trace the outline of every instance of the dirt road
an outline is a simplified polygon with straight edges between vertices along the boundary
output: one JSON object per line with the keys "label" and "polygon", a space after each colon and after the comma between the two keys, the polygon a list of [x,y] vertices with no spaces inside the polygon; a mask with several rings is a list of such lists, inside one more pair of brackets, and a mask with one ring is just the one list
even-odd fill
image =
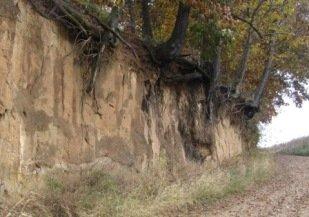
{"label": "dirt road", "polygon": [[204,216],[211,217],[266,217],[270,217],[274,216],[279,217],[309,217],[309,157],[303,157],[283,155],[278,155],[276,158],[278,172],[277,176],[264,185],[251,190],[241,195],[233,196],[216,204],[207,211]]}

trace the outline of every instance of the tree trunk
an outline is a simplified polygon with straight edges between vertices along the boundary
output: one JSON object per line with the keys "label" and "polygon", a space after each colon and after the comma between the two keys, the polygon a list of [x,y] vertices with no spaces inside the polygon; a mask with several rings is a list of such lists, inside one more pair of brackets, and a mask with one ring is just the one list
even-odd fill
{"label": "tree trunk", "polygon": [[221,74],[221,56],[222,44],[222,40],[220,39],[219,43],[216,47],[216,53],[214,61],[214,65],[213,69],[214,68],[212,84],[214,87],[217,86],[218,81]]}
{"label": "tree trunk", "polygon": [[133,0],[126,0],[126,3],[127,5],[130,18],[130,28],[132,33],[135,33],[136,28],[135,13],[134,14]]}
{"label": "tree trunk", "polygon": [[189,20],[190,10],[191,6],[187,5],[180,1],[179,4],[178,12],[176,20],[172,34],[170,38],[165,42],[157,46],[156,51],[156,56],[157,60],[161,62],[162,64],[167,63],[168,63],[177,57],[180,53],[184,43],[185,39],[186,31],[188,26]]}
{"label": "tree trunk", "polygon": [[218,44],[216,47],[215,55],[214,58],[212,62],[212,69],[211,73],[210,86],[208,96],[209,99],[213,97],[212,96],[216,87],[218,84],[219,79],[221,74],[221,56],[222,44],[222,40],[220,39]]}
{"label": "tree trunk", "polygon": [[150,11],[150,0],[141,0],[142,12],[141,10],[142,24],[142,29],[143,37],[145,41],[152,41],[153,37],[151,21],[150,16],[149,9]]}
{"label": "tree trunk", "polygon": [[250,51],[252,40],[252,32],[253,34],[251,27],[249,27],[248,34],[246,41],[244,45],[243,53],[241,58],[239,66],[237,70],[237,75],[236,80],[233,86],[234,91],[235,90],[237,96],[240,92],[241,87],[247,68],[247,66],[249,58]]}
{"label": "tree trunk", "polygon": [[265,1],[266,0],[259,0],[259,2],[255,9],[253,11],[250,17],[249,25],[248,29],[248,33],[247,38],[244,45],[243,52],[240,62],[240,64],[237,70],[237,75],[235,83],[233,84],[233,88],[235,91],[235,92],[237,96],[240,92],[241,86],[247,69],[247,65],[249,58],[250,50],[252,42],[253,31],[257,31],[256,32],[261,38],[261,34],[255,29],[253,23],[254,25],[255,18],[259,11],[259,10]]}
{"label": "tree trunk", "polygon": [[272,69],[273,56],[275,52],[274,45],[274,39],[272,35],[271,37],[269,47],[268,58],[266,62],[263,74],[259,84],[255,92],[254,98],[252,104],[253,107],[259,107],[260,101],[266,86],[268,80],[270,76]]}
{"label": "tree trunk", "polygon": [[215,95],[214,97],[216,86],[217,88],[218,83],[221,73],[221,58],[222,44],[222,40],[220,39],[217,46],[216,47],[215,56],[213,62],[213,69],[211,81],[208,94],[208,106],[209,116],[209,120],[211,123],[214,119],[215,115],[214,116],[215,110],[215,103],[214,105]]}

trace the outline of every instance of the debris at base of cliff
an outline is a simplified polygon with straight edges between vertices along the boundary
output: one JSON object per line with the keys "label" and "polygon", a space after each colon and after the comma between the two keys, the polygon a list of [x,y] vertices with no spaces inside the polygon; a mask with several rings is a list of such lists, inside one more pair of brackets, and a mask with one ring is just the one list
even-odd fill
{"label": "debris at base of cliff", "polygon": [[119,170],[107,173],[101,170],[84,170],[76,173],[56,171],[46,175],[43,186],[38,190],[37,188],[24,194],[20,200],[16,203],[9,204],[9,199],[2,208],[7,215],[16,216],[23,214],[32,215],[59,216],[124,216],[128,217],[177,216],[180,214],[188,214],[193,209],[197,210],[210,204],[231,194],[242,192],[256,184],[266,181],[272,176],[274,170],[272,156],[266,153],[260,152],[256,152],[249,157],[240,158],[234,163],[220,169],[211,168],[200,165],[193,164],[178,168],[179,172],[174,171],[172,175],[167,164],[167,159],[163,155],[158,163],[153,165],[146,171],[140,174],[129,172],[126,170]]}

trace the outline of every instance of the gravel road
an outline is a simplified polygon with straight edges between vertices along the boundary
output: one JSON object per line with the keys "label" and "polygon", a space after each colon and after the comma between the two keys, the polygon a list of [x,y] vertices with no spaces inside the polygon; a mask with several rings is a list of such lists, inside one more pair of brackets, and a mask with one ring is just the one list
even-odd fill
{"label": "gravel road", "polygon": [[201,216],[214,217],[294,217],[309,217],[309,157],[305,157],[284,155],[277,155],[276,159],[278,175],[264,185],[255,188],[240,195],[236,195],[215,204],[210,208]]}

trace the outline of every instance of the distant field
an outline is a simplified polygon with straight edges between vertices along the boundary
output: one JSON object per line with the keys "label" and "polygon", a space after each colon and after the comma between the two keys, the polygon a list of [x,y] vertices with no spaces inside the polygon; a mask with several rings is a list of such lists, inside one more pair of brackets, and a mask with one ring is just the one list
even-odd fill
{"label": "distant field", "polygon": [[302,138],[297,139],[290,141],[290,142],[277,145],[275,147],[271,148],[272,151],[280,153],[293,155],[304,156],[309,156],[309,137],[304,137]]}

